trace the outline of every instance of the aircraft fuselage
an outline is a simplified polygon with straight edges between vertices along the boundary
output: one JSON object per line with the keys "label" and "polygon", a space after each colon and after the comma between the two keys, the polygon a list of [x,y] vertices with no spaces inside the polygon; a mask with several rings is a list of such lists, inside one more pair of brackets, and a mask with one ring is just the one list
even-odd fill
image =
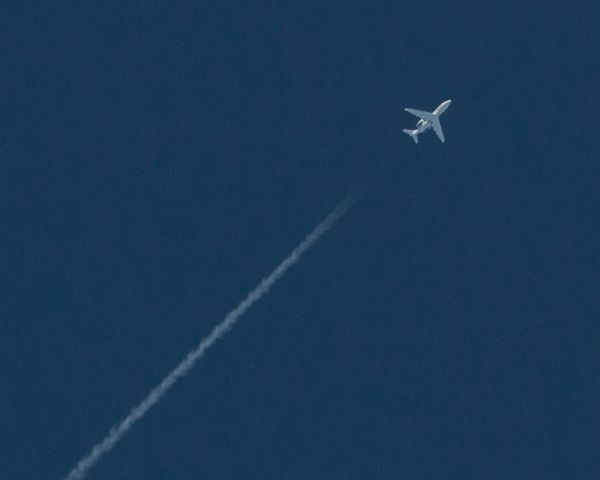
{"label": "aircraft fuselage", "polygon": [[428,120],[420,119],[417,123],[416,127],[417,133],[418,134],[425,132],[429,129],[431,128],[431,124]]}

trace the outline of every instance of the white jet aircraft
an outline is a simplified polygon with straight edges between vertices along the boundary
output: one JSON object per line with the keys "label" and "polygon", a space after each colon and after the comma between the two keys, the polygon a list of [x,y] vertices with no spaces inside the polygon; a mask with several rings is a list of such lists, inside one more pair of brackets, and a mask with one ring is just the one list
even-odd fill
{"label": "white jet aircraft", "polygon": [[442,103],[431,113],[409,108],[405,108],[406,111],[420,118],[414,130],[404,129],[403,132],[409,135],[413,139],[415,143],[418,143],[418,134],[425,132],[430,128],[434,128],[433,129],[443,144],[445,140],[444,134],[439,119],[441,115],[448,107],[451,103],[451,100],[447,100]]}

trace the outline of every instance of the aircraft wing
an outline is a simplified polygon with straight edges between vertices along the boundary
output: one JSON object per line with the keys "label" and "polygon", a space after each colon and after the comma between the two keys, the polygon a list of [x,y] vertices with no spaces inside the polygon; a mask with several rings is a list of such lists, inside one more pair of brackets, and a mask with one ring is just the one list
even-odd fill
{"label": "aircraft wing", "polygon": [[405,108],[405,112],[406,111],[420,118],[433,122],[433,121],[435,117],[432,113],[418,110],[409,108]]}
{"label": "aircraft wing", "polygon": [[444,143],[445,139],[443,131],[440,122],[436,115],[431,121],[432,126],[435,132],[442,143]]}

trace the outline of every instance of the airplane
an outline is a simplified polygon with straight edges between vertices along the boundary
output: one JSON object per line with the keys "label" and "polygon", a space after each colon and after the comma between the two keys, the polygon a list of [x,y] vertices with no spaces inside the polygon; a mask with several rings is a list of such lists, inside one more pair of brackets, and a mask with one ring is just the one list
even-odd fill
{"label": "airplane", "polygon": [[409,108],[405,108],[406,111],[420,118],[414,130],[404,129],[403,132],[409,135],[413,139],[415,143],[418,143],[418,134],[425,132],[430,128],[434,128],[433,129],[442,143],[444,143],[445,139],[444,134],[439,119],[441,115],[448,107],[451,103],[451,100],[447,100],[442,103],[431,113]]}

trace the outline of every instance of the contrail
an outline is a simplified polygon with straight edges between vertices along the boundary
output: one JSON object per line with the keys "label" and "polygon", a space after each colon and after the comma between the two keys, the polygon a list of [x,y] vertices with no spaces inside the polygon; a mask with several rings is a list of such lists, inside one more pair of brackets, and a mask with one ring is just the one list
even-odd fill
{"label": "contrail", "polygon": [[205,352],[227,333],[255,303],[268,293],[270,289],[328,230],[332,228],[339,219],[344,216],[366,190],[364,186],[359,188],[339,203],[334,209],[284,260],[247,295],[245,299],[218,324],[213,329],[210,334],[201,340],[197,347],[193,350],[136,406],[129,413],[121,422],[111,428],[105,438],[95,445],[87,455],[81,459],[65,478],[65,480],[80,480],[84,478],[92,467],[106,454],[111,451],[114,447],[131,428],[137,422],[155,405],[163,398],[177,381],[188,373]]}

